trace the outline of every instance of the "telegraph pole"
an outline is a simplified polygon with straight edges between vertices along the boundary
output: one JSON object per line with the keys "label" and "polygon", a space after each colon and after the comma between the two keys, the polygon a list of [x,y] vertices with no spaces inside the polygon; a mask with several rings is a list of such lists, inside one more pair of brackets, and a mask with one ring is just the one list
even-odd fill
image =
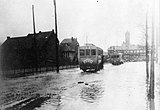
{"label": "telegraph pole", "polygon": [[56,61],[57,73],[59,73],[59,48],[58,50],[59,44],[58,37],[57,24],[57,18],[56,5],[56,0],[52,1],[54,2],[54,8],[55,22],[55,27],[56,41]]}
{"label": "telegraph pole", "polygon": [[34,61],[34,65],[36,69],[36,74],[38,71],[37,64],[38,66],[37,59],[37,47],[36,36],[35,23],[34,10],[34,5],[32,5],[32,9],[33,19],[33,26],[34,36],[33,40],[34,38],[33,46],[34,50],[33,48],[35,54],[34,57],[35,57]]}
{"label": "telegraph pole", "polygon": [[[35,23],[34,10],[34,5],[32,5],[32,9],[33,19],[33,27],[34,35],[36,34],[35,27]],[[34,37],[35,40],[35,36]]]}
{"label": "telegraph pole", "polygon": [[[155,96],[154,95],[154,76],[155,72],[154,74],[154,68],[155,54],[155,50],[154,35],[155,35],[154,32],[155,32],[154,27],[154,12],[153,10],[152,23],[152,37],[151,52],[151,64],[150,68],[151,66],[150,73],[150,86],[149,90],[150,96],[150,110],[155,110],[154,101]],[[153,8],[154,10],[154,7]]]}
{"label": "telegraph pole", "polygon": [[146,37],[146,70],[147,80],[149,77],[149,69],[148,65],[149,61],[148,50],[148,17],[147,19],[148,15],[147,17],[148,14],[146,14],[146,35],[145,33]]}
{"label": "telegraph pole", "polygon": [[160,66],[160,0],[159,2],[159,33],[158,46],[158,63]]}

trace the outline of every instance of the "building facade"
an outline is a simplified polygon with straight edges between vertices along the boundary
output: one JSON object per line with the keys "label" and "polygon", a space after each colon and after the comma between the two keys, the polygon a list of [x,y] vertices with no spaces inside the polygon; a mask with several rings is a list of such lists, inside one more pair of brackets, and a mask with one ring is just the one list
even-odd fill
{"label": "building facade", "polygon": [[78,63],[78,50],[79,44],[77,40],[77,38],[76,38],[70,37],[72,38],[67,38],[63,40],[60,44],[60,48],[61,58],[63,60],[68,60],[65,62],[69,62],[72,63],[73,62]]}
{"label": "building facade", "polygon": [[35,65],[38,66],[55,65],[56,57],[56,43],[58,40],[54,32],[54,30],[51,31],[43,32],[36,33],[35,37],[34,38],[34,34],[28,34],[27,36],[15,37],[7,37],[7,39],[1,46],[1,68],[5,70],[11,69],[28,68],[35,67]]}
{"label": "building facade", "polygon": [[[127,31],[125,34],[125,40],[122,44],[121,46],[112,46],[108,48],[108,54],[111,55],[115,53],[122,53],[123,55],[123,59],[126,61],[144,61],[146,58],[146,47],[141,45],[135,45],[130,43],[130,33]],[[150,52],[150,47],[149,49],[149,54]]]}

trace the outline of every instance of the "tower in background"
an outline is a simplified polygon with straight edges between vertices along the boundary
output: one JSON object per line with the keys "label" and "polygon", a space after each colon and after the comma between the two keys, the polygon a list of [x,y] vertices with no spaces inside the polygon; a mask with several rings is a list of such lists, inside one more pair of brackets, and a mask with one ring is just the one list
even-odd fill
{"label": "tower in background", "polygon": [[127,31],[125,34],[125,43],[128,48],[130,44],[130,33]]}

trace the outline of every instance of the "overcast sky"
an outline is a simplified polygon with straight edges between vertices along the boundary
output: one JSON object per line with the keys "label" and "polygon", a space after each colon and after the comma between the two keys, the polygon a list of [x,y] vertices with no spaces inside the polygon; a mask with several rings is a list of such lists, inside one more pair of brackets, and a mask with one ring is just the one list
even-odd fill
{"label": "overcast sky", "polygon": [[[151,7],[150,5],[152,0],[55,0],[57,1],[58,31],[58,37],[61,42],[65,38],[76,37],[82,46],[86,41],[94,44],[102,48],[106,51],[109,46],[114,45],[121,45],[125,38],[125,32],[128,30],[130,33],[131,44],[135,44],[140,43],[140,37],[143,36],[142,32],[144,27],[142,26],[145,22],[145,17],[147,6],[149,11]],[[7,36],[16,37],[20,36],[24,36],[28,34],[33,32],[32,21],[32,11],[31,8],[33,3],[35,7],[36,31],[37,32],[42,31],[49,31],[53,29],[54,25],[53,0],[0,0],[0,41],[3,43]]]}

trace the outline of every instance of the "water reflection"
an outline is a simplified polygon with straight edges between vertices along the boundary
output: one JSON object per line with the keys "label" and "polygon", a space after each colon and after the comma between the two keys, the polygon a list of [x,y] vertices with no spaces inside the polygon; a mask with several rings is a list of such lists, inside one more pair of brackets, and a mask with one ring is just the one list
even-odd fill
{"label": "water reflection", "polygon": [[84,75],[90,75],[95,74],[99,74],[99,72],[88,71],[86,72],[81,72],[82,77]]}
{"label": "water reflection", "polygon": [[102,97],[104,91],[102,87],[100,86],[102,85],[90,84],[92,85],[87,85],[83,87],[81,91],[80,96],[83,100],[90,103],[94,103],[95,101]]}
{"label": "water reflection", "polygon": [[147,102],[146,110],[155,110],[155,105],[154,98],[151,98],[151,95],[149,87],[150,89],[150,83],[149,78],[146,78],[146,92],[147,100],[146,104]]}
{"label": "water reflection", "polygon": [[150,79],[146,78],[146,110],[149,110],[149,80]]}

